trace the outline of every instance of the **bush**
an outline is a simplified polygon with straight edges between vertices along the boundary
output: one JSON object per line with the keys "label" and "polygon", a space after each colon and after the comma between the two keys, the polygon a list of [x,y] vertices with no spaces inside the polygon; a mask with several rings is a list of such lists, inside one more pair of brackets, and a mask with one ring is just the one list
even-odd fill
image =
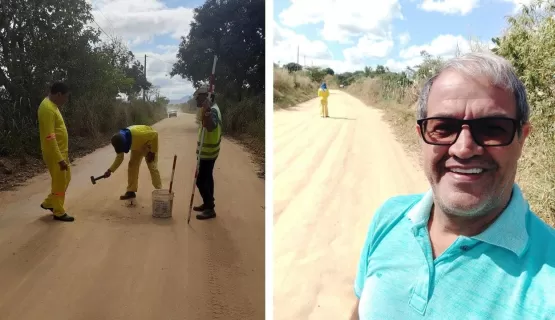
{"label": "bush", "polygon": [[274,109],[279,108],[285,108],[290,107],[302,102],[316,97],[317,92],[319,85],[311,80],[305,71],[298,71],[290,73],[287,69],[283,69],[278,67],[279,68],[274,68],[274,84],[273,88],[274,92]]}

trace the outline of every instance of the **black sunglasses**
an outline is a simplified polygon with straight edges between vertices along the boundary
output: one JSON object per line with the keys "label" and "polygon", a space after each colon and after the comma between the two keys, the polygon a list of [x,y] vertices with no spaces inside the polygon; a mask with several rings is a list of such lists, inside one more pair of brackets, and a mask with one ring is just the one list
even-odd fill
{"label": "black sunglasses", "polygon": [[468,125],[472,136],[476,144],[483,147],[496,146],[506,146],[512,143],[516,132],[521,124],[518,120],[505,117],[489,117],[466,120],[444,117],[431,117],[417,120],[423,140],[428,144],[435,145],[451,145],[455,143],[459,136],[463,125]]}

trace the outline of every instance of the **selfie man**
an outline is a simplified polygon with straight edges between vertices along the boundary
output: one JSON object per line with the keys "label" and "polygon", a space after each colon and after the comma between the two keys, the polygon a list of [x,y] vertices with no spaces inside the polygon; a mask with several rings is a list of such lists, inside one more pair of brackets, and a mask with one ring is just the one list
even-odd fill
{"label": "selfie man", "polygon": [[525,319],[549,319],[555,315],[555,231],[532,212],[515,180],[517,164],[530,131],[528,103],[524,86],[507,60],[490,53],[470,53],[450,60],[423,86],[418,104],[416,131],[420,137],[424,171],[431,187],[428,193],[396,196],[386,201],[374,214],[361,253],[354,289],[358,300],[352,319]]}

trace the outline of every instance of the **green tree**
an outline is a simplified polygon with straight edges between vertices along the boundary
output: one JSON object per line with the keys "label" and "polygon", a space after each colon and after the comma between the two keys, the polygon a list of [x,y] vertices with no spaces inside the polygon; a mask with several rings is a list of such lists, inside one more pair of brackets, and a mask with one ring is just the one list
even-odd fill
{"label": "green tree", "polygon": [[297,71],[300,71],[304,68],[299,64],[294,62],[290,62],[284,66],[290,73]]}
{"label": "green tree", "polygon": [[326,75],[327,74],[325,70],[318,67],[308,67],[310,68],[306,68],[306,69],[311,80],[318,83],[321,83]]}
{"label": "green tree", "polygon": [[[36,108],[47,93],[48,86],[54,81],[59,80],[65,81],[71,89],[72,93],[69,105],[63,112],[70,135],[79,135],[87,139],[94,138],[97,134],[107,132],[135,121],[146,123],[155,119],[157,112],[156,106],[138,106],[127,114],[122,106],[118,108],[116,98],[119,91],[131,96],[144,88],[148,88],[150,84],[144,80],[143,68],[121,41],[115,39],[105,44],[99,40],[100,30],[91,27],[92,17],[90,4],[85,0],[61,0],[56,2],[44,0],[27,1],[21,0],[1,0],[0,5],[0,76],[0,155],[8,155],[24,153],[38,155],[40,151],[36,142],[38,138]],[[77,146],[71,142],[70,151]]]}
{"label": "green tree", "polygon": [[191,30],[187,37],[182,38],[177,56],[178,60],[174,65],[170,74],[172,77],[178,75],[191,81],[195,85],[206,82],[211,72],[214,54],[218,56],[217,68],[215,83],[218,93],[223,94],[237,101],[241,100],[246,91],[250,94],[256,94],[264,91],[265,81],[264,73],[265,57],[264,16],[265,4],[263,0],[229,0],[225,1],[215,0],[209,0],[194,10],[194,20],[191,24]]}
{"label": "green tree", "polygon": [[329,68],[324,69],[324,71],[325,73],[333,76],[335,74],[334,70],[328,67]]}

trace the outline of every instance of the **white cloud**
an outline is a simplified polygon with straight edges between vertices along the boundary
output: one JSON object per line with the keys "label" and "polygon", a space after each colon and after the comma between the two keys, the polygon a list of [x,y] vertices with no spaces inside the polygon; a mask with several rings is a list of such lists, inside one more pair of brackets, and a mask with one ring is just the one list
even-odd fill
{"label": "white cloud", "polygon": [[[172,68],[172,64],[176,62],[176,57],[180,36],[186,36],[190,30],[190,24],[193,19],[193,8],[178,7],[169,9],[161,0],[87,0],[93,7],[93,15],[96,22],[110,37],[120,39],[131,49],[138,60],[143,64],[145,53],[147,57],[147,79],[155,86],[160,87],[161,94],[171,99],[178,99],[193,92],[193,88],[191,83],[177,76],[172,79],[169,75]],[[157,36],[169,36],[175,40],[175,45],[160,45],[141,52],[133,49],[139,45],[151,44]],[[100,37],[105,41],[109,39],[103,33]],[[90,25],[98,27],[94,22]]]}
{"label": "white cloud", "polygon": [[454,57],[458,47],[459,52],[464,53],[470,51],[470,45],[469,40],[459,35],[458,36],[447,34],[445,35],[439,35],[428,44],[418,45],[414,45],[400,51],[398,56],[402,59],[396,60],[392,59],[388,59],[385,65],[392,71],[400,71],[405,70],[407,66],[413,67],[421,63],[423,60],[420,54],[421,51],[425,51],[434,56],[440,56],[446,59]]}
{"label": "white cloud", "polygon": [[[365,64],[354,63],[346,60],[328,59],[312,59],[306,58],[306,67],[310,67],[314,66],[315,67],[327,68],[328,67],[334,70],[335,73],[352,72],[356,70],[360,70],[364,68]],[[301,59],[301,65],[303,62]]]}
{"label": "white cloud", "polygon": [[361,63],[366,58],[374,57],[375,58],[383,58],[387,56],[393,47],[394,43],[391,37],[380,37],[373,35],[369,34],[359,38],[358,43],[355,47],[348,48],[343,51],[346,60],[352,62],[357,63]]}
{"label": "white cloud", "polygon": [[315,3],[313,0],[291,0],[291,6],[281,12],[279,16],[282,24],[289,27],[294,27],[307,24],[314,24],[323,22],[323,27],[321,31],[322,38],[327,41],[336,41],[342,43],[352,43],[352,38],[362,36],[366,34],[372,34],[380,36],[385,36],[390,31],[392,20],[396,18],[403,19],[401,12],[401,6],[398,0],[367,1],[363,0],[322,0]]}
{"label": "white cloud", "polygon": [[190,23],[193,19],[193,9],[183,7],[173,8],[169,8],[162,2],[158,0],[141,0],[141,1],[129,0],[88,0],[93,6],[93,15],[95,20],[102,28],[107,33],[111,36],[116,35],[123,38],[125,41],[134,45],[152,41],[155,36],[162,35],[169,35],[175,39],[180,39],[181,36],[185,36],[189,33],[190,27]]}
{"label": "white cloud", "polygon": [[328,67],[338,73],[360,69],[365,65],[360,65],[350,61],[334,59],[328,47],[323,41],[317,40],[309,40],[306,36],[298,34],[292,30],[280,26],[274,20],[274,44],[272,48],[274,62],[278,63],[281,65],[297,61],[297,45],[299,45],[299,63],[304,66],[317,66],[325,68]]}
{"label": "white cloud", "polygon": [[469,41],[462,36],[458,35],[458,36],[448,34],[446,35],[439,35],[428,44],[411,46],[407,48],[400,51],[399,56],[404,59],[409,59],[414,58],[420,56],[420,52],[424,50],[430,54],[434,56],[452,56],[456,51],[458,46],[460,51],[463,52],[468,51],[470,47]]}
{"label": "white cloud", "polygon": [[155,86],[159,86],[162,95],[170,99],[179,99],[186,95],[191,95],[194,90],[191,82],[181,78],[178,74],[170,79],[170,73],[172,69],[172,65],[177,61],[176,55],[178,51],[178,45],[174,46],[157,46],[160,48],[165,48],[164,53],[148,52],[135,52],[136,57],[143,61],[145,53],[147,56],[147,69],[146,67],[147,79]]}
{"label": "white cloud", "polygon": [[465,15],[469,13],[474,9],[478,7],[480,0],[424,0],[419,6],[422,10],[430,12],[440,12],[446,14],[456,14]]}
{"label": "white cloud", "polygon": [[274,57],[274,61],[278,61],[281,63],[285,63],[297,61],[297,48],[299,48],[299,63],[302,64],[305,58],[312,59],[331,59],[332,55],[327,45],[323,41],[317,40],[309,40],[306,36],[298,34],[292,30],[279,26],[279,24],[274,21],[274,44],[272,48],[272,52]]}
{"label": "white cloud", "polygon": [[398,36],[399,42],[401,46],[404,46],[410,42],[410,34],[408,32],[404,32],[406,33],[403,33]]}
{"label": "white cloud", "polygon": [[418,65],[422,62],[422,58],[420,57],[415,57],[410,59],[400,60],[388,59],[384,65],[390,69],[390,71],[399,72],[403,71],[408,67],[414,68],[414,67]]}
{"label": "white cloud", "polygon": [[513,13],[514,14],[518,12],[522,9],[523,5],[525,5],[529,6],[532,2],[534,0],[502,0],[500,1],[512,3],[514,5],[512,14]]}

